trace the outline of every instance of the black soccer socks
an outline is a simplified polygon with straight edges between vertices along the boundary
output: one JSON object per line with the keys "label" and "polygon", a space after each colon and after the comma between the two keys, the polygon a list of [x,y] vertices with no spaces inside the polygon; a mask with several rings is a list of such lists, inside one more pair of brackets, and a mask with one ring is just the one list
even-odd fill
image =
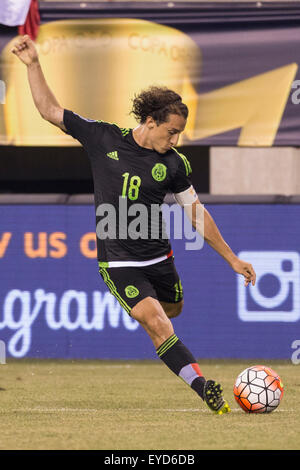
{"label": "black soccer socks", "polygon": [[156,351],[161,360],[177,375],[181,378],[204,400],[204,386],[206,381],[201,372],[200,368],[192,354],[178,338],[174,333],[173,335],[163,342],[161,346]]}

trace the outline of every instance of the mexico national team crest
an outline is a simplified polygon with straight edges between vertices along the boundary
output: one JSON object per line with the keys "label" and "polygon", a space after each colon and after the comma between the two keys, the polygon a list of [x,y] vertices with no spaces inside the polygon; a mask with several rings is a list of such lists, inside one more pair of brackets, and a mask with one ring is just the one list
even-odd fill
{"label": "mexico national team crest", "polygon": [[157,181],[162,181],[166,178],[167,168],[164,164],[160,163],[157,163],[152,169],[152,177]]}
{"label": "mexico national team crest", "polygon": [[128,298],[132,298],[136,297],[139,293],[139,291],[136,287],[132,285],[128,285],[125,289],[125,293]]}

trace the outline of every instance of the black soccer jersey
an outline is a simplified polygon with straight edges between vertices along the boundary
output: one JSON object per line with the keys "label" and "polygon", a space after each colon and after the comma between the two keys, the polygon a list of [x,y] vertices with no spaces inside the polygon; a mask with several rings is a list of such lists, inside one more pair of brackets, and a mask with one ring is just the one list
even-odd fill
{"label": "black soccer jersey", "polygon": [[126,264],[156,259],[170,254],[172,249],[163,229],[163,222],[160,207],[167,192],[178,193],[191,187],[191,167],[185,156],[172,149],[164,154],[139,146],[133,138],[132,129],[119,128],[116,124],[86,119],[68,110],[64,110],[64,124],[69,134],[80,142],[88,153],[91,165],[94,184],[94,193],[96,216],[97,250],[99,262],[103,265],[113,262],[127,262]]}

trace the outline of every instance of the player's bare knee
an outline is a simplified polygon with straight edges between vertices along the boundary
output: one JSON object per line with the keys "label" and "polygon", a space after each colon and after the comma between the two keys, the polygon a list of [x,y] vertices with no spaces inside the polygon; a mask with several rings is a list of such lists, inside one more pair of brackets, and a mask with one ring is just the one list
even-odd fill
{"label": "player's bare knee", "polygon": [[156,346],[159,345],[169,337],[173,332],[173,328],[171,323],[164,310],[156,299],[146,298],[140,302],[133,308],[131,312],[131,316],[137,320],[143,327],[149,335]]}
{"label": "player's bare knee", "polygon": [[157,335],[161,335],[166,330],[168,330],[169,325],[170,321],[163,311],[158,310],[154,310],[152,315],[148,316],[146,325],[147,329]]}
{"label": "player's bare knee", "polygon": [[157,331],[164,327],[169,321],[163,309],[157,300],[149,297],[139,302],[131,311],[131,316],[141,323],[145,327],[149,330]]}

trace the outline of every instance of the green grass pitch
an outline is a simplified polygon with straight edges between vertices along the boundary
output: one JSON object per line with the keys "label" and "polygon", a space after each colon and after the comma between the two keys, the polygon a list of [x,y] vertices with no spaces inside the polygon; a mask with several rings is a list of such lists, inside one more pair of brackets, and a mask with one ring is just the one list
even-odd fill
{"label": "green grass pitch", "polygon": [[[300,381],[300,367],[287,361],[217,361],[199,360],[199,364],[206,378],[213,378],[223,384],[224,394],[232,409],[230,414],[221,416],[213,415],[199,397],[159,361],[90,361],[8,360],[6,365],[0,365],[0,407],[1,429],[0,449],[22,449],[45,450],[49,449],[84,450],[183,450],[222,449],[227,450],[266,449],[289,450],[300,449],[300,410],[299,403]],[[271,367],[280,375],[284,385],[284,397],[278,409],[270,414],[248,415],[239,408],[234,399],[232,391],[235,378],[245,367],[261,363]]]}

